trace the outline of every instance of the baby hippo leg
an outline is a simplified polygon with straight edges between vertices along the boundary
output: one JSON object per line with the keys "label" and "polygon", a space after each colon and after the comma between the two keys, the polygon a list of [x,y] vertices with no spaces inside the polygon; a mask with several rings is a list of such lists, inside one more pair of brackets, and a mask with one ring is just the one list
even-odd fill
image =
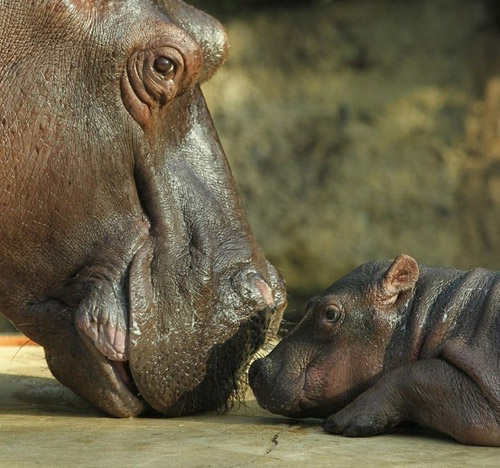
{"label": "baby hippo leg", "polygon": [[340,411],[327,419],[324,424],[325,431],[346,436],[368,436],[382,433],[403,421],[412,421],[447,434],[465,444],[500,446],[500,415],[496,413],[474,381],[467,375],[446,361],[439,359],[427,359],[395,370],[382,377],[376,384]]}

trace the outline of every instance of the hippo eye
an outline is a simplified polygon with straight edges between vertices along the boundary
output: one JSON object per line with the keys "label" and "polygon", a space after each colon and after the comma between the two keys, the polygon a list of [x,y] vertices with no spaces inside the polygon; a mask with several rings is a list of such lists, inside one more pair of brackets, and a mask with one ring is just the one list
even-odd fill
{"label": "hippo eye", "polygon": [[326,322],[330,323],[334,323],[338,322],[342,315],[340,310],[338,307],[334,306],[328,306],[325,310],[324,314],[324,318]]}
{"label": "hippo eye", "polygon": [[175,73],[175,63],[171,60],[164,56],[160,56],[155,59],[154,64],[154,69],[161,75],[165,78],[172,78]]}

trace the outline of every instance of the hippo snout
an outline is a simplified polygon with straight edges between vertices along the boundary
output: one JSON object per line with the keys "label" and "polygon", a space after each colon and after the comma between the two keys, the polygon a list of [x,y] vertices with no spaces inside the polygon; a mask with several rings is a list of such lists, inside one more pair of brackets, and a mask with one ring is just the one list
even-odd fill
{"label": "hippo snout", "polygon": [[270,368],[271,362],[263,357],[262,359],[258,359],[253,362],[248,372],[249,383],[258,401],[259,405],[265,409],[269,409],[269,399],[271,395],[267,384],[270,379]]}
{"label": "hippo snout", "polygon": [[268,370],[268,362],[264,359],[258,359],[253,362],[249,370],[249,381],[252,388],[257,388],[263,385],[261,384],[266,381]]}
{"label": "hippo snout", "polygon": [[259,405],[263,408],[274,413],[290,416],[296,416],[298,409],[297,404],[301,396],[302,384],[297,385],[293,378],[289,380],[289,376],[282,374],[282,363],[273,359],[267,357],[255,360],[248,371],[249,384],[256,398]]}
{"label": "hippo snout", "polygon": [[303,376],[286,375],[283,371],[288,366],[276,359],[266,357],[254,361],[250,368],[248,373],[249,383],[259,405],[270,412],[291,417],[301,417],[304,409],[309,404],[303,398],[302,387],[303,389]]}

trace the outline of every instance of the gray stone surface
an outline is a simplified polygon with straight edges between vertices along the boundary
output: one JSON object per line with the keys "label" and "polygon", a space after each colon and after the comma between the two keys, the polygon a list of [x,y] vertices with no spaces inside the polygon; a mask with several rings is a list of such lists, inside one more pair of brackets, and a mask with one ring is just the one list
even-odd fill
{"label": "gray stone surface", "polygon": [[299,466],[334,466],[338,467],[367,466],[472,466],[497,467],[500,459],[500,449],[463,446],[451,440],[434,434],[399,432],[395,434],[363,439],[350,439],[324,434],[316,421],[295,421],[271,415],[258,407],[250,394],[245,404],[223,416],[209,415],[175,419],[152,418],[112,419],[99,414],[55,381],[48,373],[41,348],[27,346],[21,349],[14,347],[0,347],[0,466],[9,468],[41,466],[92,467],[148,467],[167,466],[178,467]]}

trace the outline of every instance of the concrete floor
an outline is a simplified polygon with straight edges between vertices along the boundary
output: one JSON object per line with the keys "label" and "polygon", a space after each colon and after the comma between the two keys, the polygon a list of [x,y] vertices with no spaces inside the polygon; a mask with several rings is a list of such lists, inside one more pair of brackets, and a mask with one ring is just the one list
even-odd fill
{"label": "concrete floor", "polygon": [[412,434],[401,432],[389,435],[363,439],[353,439],[331,436],[323,433],[317,421],[294,421],[272,415],[260,409],[250,397],[246,404],[224,416],[208,415],[176,419],[148,418],[124,419],[111,419],[100,414],[55,381],[48,372],[41,348],[27,346],[23,348],[15,347],[0,347],[0,466],[9,468],[38,466],[97,467],[129,467],[177,466],[184,467],[291,466],[438,466],[500,466],[500,449],[463,446],[447,438],[422,432]]}

